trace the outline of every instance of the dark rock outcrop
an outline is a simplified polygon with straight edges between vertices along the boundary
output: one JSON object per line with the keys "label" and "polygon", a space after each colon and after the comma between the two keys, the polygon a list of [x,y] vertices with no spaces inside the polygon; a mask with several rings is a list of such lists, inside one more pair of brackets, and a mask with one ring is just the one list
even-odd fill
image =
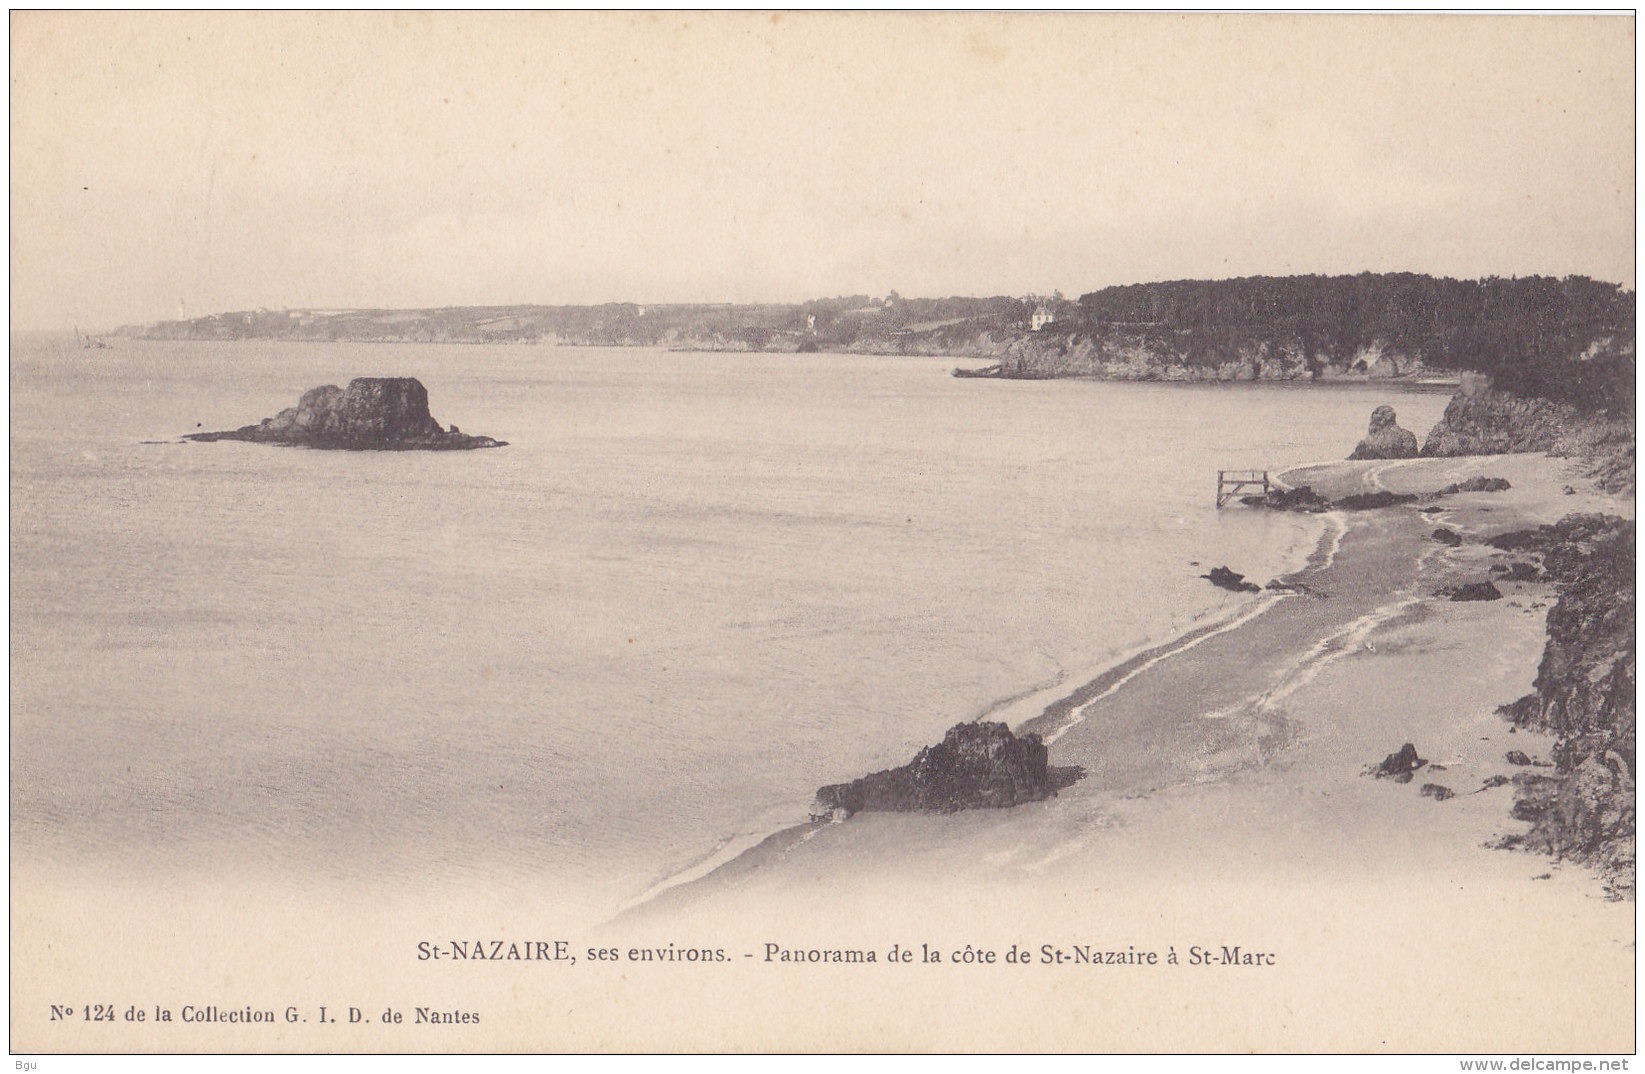
{"label": "dark rock outcrop", "polygon": [[1544,576],[1543,571],[1534,564],[1521,561],[1510,564],[1506,576],[1507,580],[1517,582],[1532,582],[1542,580]]}
{"label": "dark rock outcrop", "polygon": [[354,378],[346,390],[330,384],[305,391],[295,408],[289,408],[259,423],[228,431],[190,434],[186,440],[207,441],[231,440],[349,450],[458,450],[507,446],[491,437],[462,434],[454,425],[447,431],[430,415],[426,388],[417,378]]}
{"label": "dark rock outcrop", "polygon": [[1418,769],[1428,764],[1427,760],[1420,757],[1413,743],[1405,743],[1399,751],[1390,754],[1378,765],[1371,769],[1371,774],[1377,778],[1390,778],[1401,783],[1409,783]]}
{"label": "dark rock outcrop", "polygon": [[1233,571],[1224,565],[1212,569],[1209,573],[1199,576],[1210,581],[1214,585],[1232,592],[1261,592],[1261,587],[1246,580],[1244,575]]}
{"label": "dark rock outcrop", "polygon": [[1485,477],[1481,476],[1468,479],[1462,482],[1454,483],[1438,491],[1438,495],[1448,495],[1472,492],[1496,492],[1509,490],[1512,486],[1507,479],[1496,477]]}
{"label": "dark rock outcrop", "polygon": [[1405,494],[1386,491],[1377,491],[1347,496],[1335,501],[1333,507],[1346,510],[1369,510],[1401,505],[1415,502],[1419,497],[1413,494]]}
{"label": "dark rock outcrop", "polygon": [[1490,573],[1498,576],[1504,580],[1516,582],[1529,582],[1538,581],[1543,578],[1543,572],[1533,563],[1522,561],[1517,561],[1510,564],[1501,564],[1493,565],[1490,569]]}
{"label": "dark rock outcrop", "polygon": [[1266,494],[1241,497],[1241,502],[1245,505],[1277,510],[1317,513],[1333,509],[1332,503],[1315,492],[1311,486],[1304,485],[1293,489],[1271,488]]}
{"label": "dark rock outcrop", "polygon": [[1349,457],[1350,460],[1415,458],[1419,452],[1415,434],[1398,426],[1394,409],[1387,405],[1381,405],[1374,410],[1371,416],[1366,437],[1359,442]]}
{"label": "dark rock outcrop", "polygon": [[1634,810],[1636,769],[1635,522],[1607,516],[1577,515],[1535,530],[1503,535],[1502,543],[1538,549],[1559,596],[1547,617],[1548,637],[1532,693],[1500,710],[1518,725],[1559,735],[1553,754],[1554,776],[1521,781],[1514,816],[1534,822],[1530,832],[1509,842],[1595,865],[1619,894],[1632,895],[1635,885],[1635,833]]}
{"label": "dark rock outcrop", "polygon": [[1542,557],[1546,572],[1557,580],[1573,582],[1593,571],[1614,571],[1618,543],[1626,543],[1626,559],[1631,565],[1633,552],[1633,523],[1616,517],[1596,514],[1572,514],[1551,525],[1503,533],[1486,539],[1485,544],[1503,551],[1533,553]]}
{"label": "dark rock outcrop", "polygon": [[1314,513],[1336,510],[1370,510],[1413,503],[1419,499],[1418,495],[1381,491],[1353,494],[1334,501],[1328,500],[1318,494],[1309,486],[1304,485],[1293,489],[1271,489],[1267,494],[1241,497],[1241,502],[1246,505],[1265,509]]}
{"label": "dark rock outcrop", "polygon": [[1444,801],[1455,796],[1455,792],[1446,786],[1433,783],[1426,783],[1420,789],[1420,795],[1427,797],[1431,797],[1438,801]]}
{"label": "dark rock outcrop", "polygon": [[849,783],[820,787],[810,812],[813,819],[841,819],[862,811],[947,812],[978,808],[1002,808],[1053,797],[1058,789],[1083,775],[1083,770],[1049,768],[1047,748],[1037,733],[1016,737],[1004,723],[959,723],[948,731],[940,744],[922,749],[909,765],[874,773]]}
{"label": "dark rock outcrop", "polygon": [[1463,538],[1453,531],[1447,528],[1441,527],[1433,531],[1431,539],[1441,544],[1451,547],[1459,547],[1463,542]]}
{"label": "dark rock outcrop", "polygon": [[1481,581],[1443,588],[1434,595],[1443,596],[1454,602],[1481,601],[1494,601],[1502,598],[1502,594],[1491,581]]}
{"label": "dark rock outcrop", "polygon": [[1511,531],[1486,538],[1484,543],[1499,550],[1511,552],[1543,552],[1557,542],[1557,538],[1553,536],[1551,527],[1539,527],[1535,529]]}

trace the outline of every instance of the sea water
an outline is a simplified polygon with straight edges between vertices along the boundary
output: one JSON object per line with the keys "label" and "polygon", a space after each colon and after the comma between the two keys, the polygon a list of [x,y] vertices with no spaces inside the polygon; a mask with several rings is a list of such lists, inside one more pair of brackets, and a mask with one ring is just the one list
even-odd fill
{"label": "sea water", "polygon": [[[1224,563],[1260,582],[1299,564],[1321,535],[1319,519],[1213,506],[1217,468],[1271,468],[1346,455],[1381,402],[1421,437],[1447,398],[1388,386],[1178,385],[954,379],[949,359],[500,346],[122,342],[98,351],[43,337],[15,337],[11,363],[11,827],[13,863],[100,864],[120,870],[401,883],[407,879],[591,892],[614,905],[725,847],[802,819],[815,787],[893,765],[1004,699],[1059,681],[1241,608],[1198,576]],[[177,440],[185,432],[237,427],[292,405],[304,389],[357,376],[418,376],[437,419],[510,442],[506,449],[455,453],[337,452]]]}

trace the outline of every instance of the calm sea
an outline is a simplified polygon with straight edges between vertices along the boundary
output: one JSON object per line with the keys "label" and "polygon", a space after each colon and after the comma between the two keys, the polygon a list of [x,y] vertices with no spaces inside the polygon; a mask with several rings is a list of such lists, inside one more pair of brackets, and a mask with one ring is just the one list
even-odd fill
{"label": "calm sea", "polygon": [[[20,336],[11,358],[11,798],[13,860],[117,863],[120,868],[574,885],[620,901],[736,839],[801,819],[815,787],[902,762],[949,727],[1033,686],[1076,674],[1240,604],[1196,576],[1223,562],[1263,582],[1313,549],[1319,520],[1212,508],[1215,469],[1342,458],[1384,401],[1421,437],[1447,398],[1382,388],[1209,387],[952,379],[949,359],[669,353],[657,350],[462,346],[123,343],[101,352]],[[436,419],[512,442],[507,449],[466,453],[350,453],[175,442],[179,433],[247,424],[293,403],[304,388],[365,375],[416,375],[427,385]]]}

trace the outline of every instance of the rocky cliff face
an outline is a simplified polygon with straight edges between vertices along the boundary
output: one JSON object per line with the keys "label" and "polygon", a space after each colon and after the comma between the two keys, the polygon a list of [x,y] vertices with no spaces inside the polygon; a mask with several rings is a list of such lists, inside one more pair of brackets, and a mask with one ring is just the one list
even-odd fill
{"label": "rocky cliff face", "polygon": [[1349,457],[1350,460],[1415,458],[1419,452],[1415,434],[1398,426],[1395,411],[1391,406],[1383,405],[1375,408],[1370,419],[1367,436],[1359,442]]}
{"label": "rocky cliff face", "polygon": [[1196,331],[1111,327],[1101,332],[1081,333],[1043,332],[1001,341],[988,350],[970,356],[999,358],[1002,377],[1018,379],[1081,377],[1115,380],[1188,382],[1254,380],[1368,379],[1413,375],[1424,371],[1420,360],[1379,339],[1364,347],[1340,352],[1297,336],[1217,334]]}
{"label": "rocky cliff face", "polygon": [[1555,778],[1523,781],[1514,815],[1534,823],[1522,845],[1597,865],[1619,893],[1631,894],[1635,886],[1636,675],[1635,626],[1635,523],[1610,516],[1570,516],[1557,524],[1493,539],[1496,546],[1541,554],[1546,572],[1556,582],[1558,598],[1547,619],[1548,638],[1532,694],[1504,708],[1516,724],[1556,733]]}
{"label": "rocky cliff face", "polygon": [[909,765],[879,772],[846,784],[820,787],[810,813],[814,818],[833,817],[839,819],[864,810],[949,812],[973,808],[1002,808],[1053,796],[1058,788],[1057,773],[1047,767],[1048,752],[1039,735],[1031,733],[1017,739],[1004,723],[980,722],[953,726],[939,745],[923,748]]}
{"label": "rocky cliff face", "polygon": [[186,439],[201,441],[234,440],[352,450],[454,450],[506,446],[490,437],[463,435],[455,426],[446,431],[430,414],[426,388],[416,378],[355,378],[346,390],[331,384],[311,389],[301,395],[298,405],[261,422],[235,430],[189,435]]}
{"label": "rocky cliff face", "polygon": [[1574,430],[1585,423],[1575,407],[1542,399],[1526,398],[1495,390],[1487,377],[1476,374],[1463,374],[1461,388],[1448,405],[1441,421],[1431,429],[1421,450],[1422,456],[1449,456],[1554,451],[1563,445]]}
{"label": "rocky cliff face", "polygon": [[1488,376],[1470,373],[1462,375],[1461,389],[1451,400],[1440,422],[1433,427],[1420,450],[1423,457],[1541,452],[1583,458],[1599,486],[1609,492],[1631,492],[1635,486],[1635,425],[1631,417],[1617,417],[1584,412],[1571,405],[1544,399],[1519,396],[1493,388]]}

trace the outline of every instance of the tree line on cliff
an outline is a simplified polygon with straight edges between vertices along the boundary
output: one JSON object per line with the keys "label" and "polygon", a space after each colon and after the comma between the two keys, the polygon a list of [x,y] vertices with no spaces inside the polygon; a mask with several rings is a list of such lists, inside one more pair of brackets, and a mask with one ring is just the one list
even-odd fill
{"label": "tree line on cliff", "polygon": [[1380,342],[1419,359],[1429,369],[1489,373],[1497,387],[1516,393],[1572,403],[1586,409],[1633,410],[1635,294],[1619,286],[1580,276],[1460,280],[1409,273],[1363,274],[1348,276],[1249,277],[1215,281],[1185,280],[1117,286],[1082,295],[1078,303],[1082,327],[1098,330],[1115,326],[1195,334],[1211,345],[1243,336],[1299,338],[1310,354],[1352,354]]}

